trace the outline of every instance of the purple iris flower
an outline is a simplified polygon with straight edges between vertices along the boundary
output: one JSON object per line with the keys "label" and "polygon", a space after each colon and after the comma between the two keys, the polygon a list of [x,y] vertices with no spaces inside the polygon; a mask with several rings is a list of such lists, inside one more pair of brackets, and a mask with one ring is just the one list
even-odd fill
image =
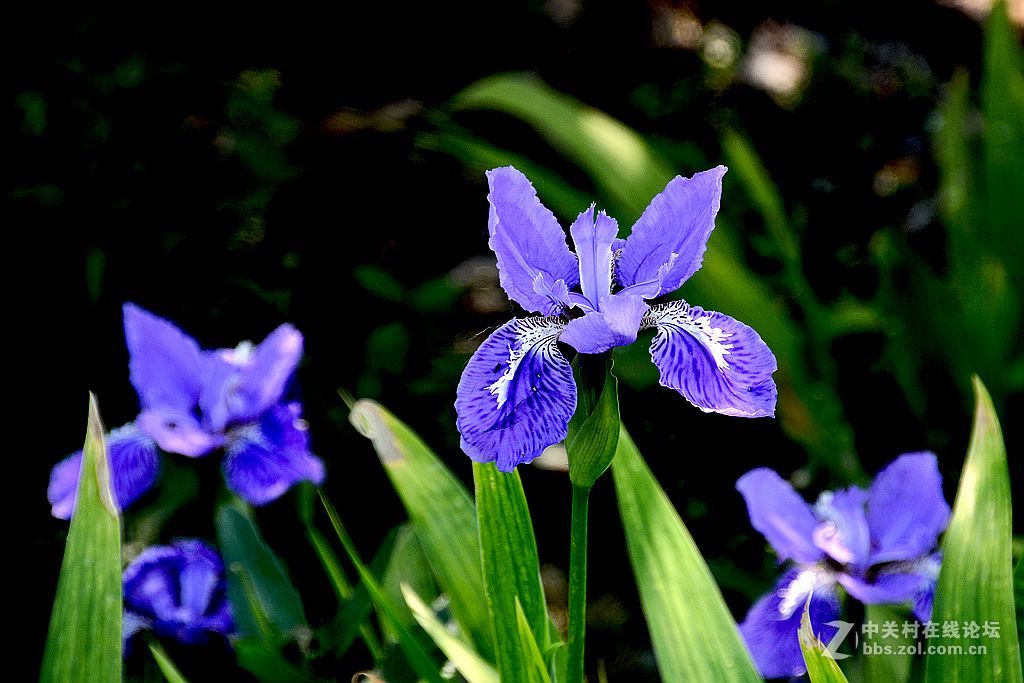
{"label": "purple iris flower", "polygon": [[141,630],[152,630],[157,636],[171,637],[185,644],[207,643],[211,635],[227,636],[235,632],[227,591],[223,561],[216,550],[198,539],[180,539],[167,546],[153,546],[146,549],[128,565],[123,575],[125,609],[124,618],[124,637],[126,641]]}
{"label": "purple iris flower", "polygon": [[803,672],[804,664],[797,636],[803,607],[810,595],[809,614],[814,632],[827,643],[837,630],[826,624],[839,618],[839,597],[837,585],[863,604],[912,604],[915,616],[923,622],[929,619],[941,560],[936,541],[948,524],[950,509],[943,495],[941,478],[934,453],[903,454],[879,473],[868,491],[855,487],[821,494],[814,506],[808,505],[790,484],[769,468],[754,469],[738,479],[737,488],[745,499],[753,527],[763,534],[781,561],[791,560],[792,566],[785,572],[771,592],[754,604],[740,628],[757,665],[765,678],[796,676]]}
{"label": "purple iris flower", "polygon": [[[261,505],[277,498],[299,481],[321,483],[325,475],[322,461],[310,452],[308,431],[298,403],[284,402],[282,397],[303,351],[303,337],[292,325],[281,325],[257,346],[245,341],[233,349],[201,350],[197,342],[173,324],[129,303],[123,308],[125,333],[130,359],[130,380],[138,394],[142,410],[134,422],[112,431],[107,438],[114,493],[122,510],[153,486],[161,472],[159,450],[199,458],[221,448],[225,453],[223,470],[229,489],[252,504]],[[47,493],[55,517],[69,519],[73,510],[82,455],[80,450],[54,466]]]}
{"label": "purple iris flower", "polygon": [[597,354],[634,342],[641,329],[656,328],[650,351],[663,385],[676,390],[701,410],[745,417],[773,416],[777,391],[771,375],[777,368],[774,355],[753,329],[727,316],[678,301],[650,305],[646,302],[671,293],[698,270],[719,208],[724,165],[688,178],[675,177],[650,204],[625,240],[619,239],[616,221],[592,205],[574,221],[569,231],[577,253],[569,250],[563,231],[553,214],[540,202],[530,181],[514,167],[489,170],[489,245],[496,254],[501,284],[512,301],[541,316],[513,319],[497,329],[479,346],[461,376],[455,406],[463,450],[477,462],[493,462],[505,472],[538,456],[546,447],[563,440],[576,406],[576,388],[571,368],[559,345],[559,341],[584,354]]}

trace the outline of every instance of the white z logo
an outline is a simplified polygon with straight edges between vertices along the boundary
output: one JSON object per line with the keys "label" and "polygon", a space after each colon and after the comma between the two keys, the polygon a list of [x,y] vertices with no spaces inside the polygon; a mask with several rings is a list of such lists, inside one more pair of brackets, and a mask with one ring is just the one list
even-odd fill
{"label": "white z logo", "polygon": [[[853,623],[838,620],[825,623],[826,625],[838,628],[837,632],[826,646],[827,651],[832,655],[833,659],[838,660],[847,658],[851,655],[841,653],[837,650],[847,636],[855,626]],[[855,633],[855,648],[857,643]]]}

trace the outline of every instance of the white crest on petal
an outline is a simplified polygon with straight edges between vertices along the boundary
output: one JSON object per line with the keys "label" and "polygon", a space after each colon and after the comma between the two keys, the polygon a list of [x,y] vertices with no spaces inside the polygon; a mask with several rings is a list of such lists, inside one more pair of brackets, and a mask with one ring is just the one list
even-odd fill
{"label": "white crest on petal", "polygon": [[780,590],[778,595],[781,599],[778,609],[781,619],[788,619],[795,611],[805,603],[807,599],[814,591],[834,583],[834,579],[831,573],[824,567],[815,565],[807,567],[800,571],[796,578]]}
{"label": "white crest on petal", "polygon": [[726,359],[734,345],[725,341],[734,335],[712,325],[712,313],[701,310],[701,314],[694,315],[692,307],[682,301],[683,306],[674,306],[667,304],[652,307],[651,311],[643,317],[642,328],[654,327],[658,325],[679,327],[700,338],[708,352],[712,354],[718,370],[727,370],[730,366]]}
{"label": "white crest on petal", "polygon": [[[551,318],[528,318],[522,320],[514,349],[512,344],[508,344],[509,356],[505,372],[492,384],[488,387],[491,394],[496,396],[497,404],[500,409],[506,402],[510,385],[516,374],[519,365],[525,356],[541,339],[551,336]],[[561,319],[556,319],[561,324]]]}

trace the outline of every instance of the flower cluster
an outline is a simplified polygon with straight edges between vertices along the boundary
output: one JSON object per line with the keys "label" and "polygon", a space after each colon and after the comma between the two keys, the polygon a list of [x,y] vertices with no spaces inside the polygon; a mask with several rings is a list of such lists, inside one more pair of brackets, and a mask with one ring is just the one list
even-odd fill
{"label": "flower cluster", "polygon": [[941,557],[937,549],[938,538],[948,524],[950,509],[942,493],[942,483],[934,454],[923,452],[902,455],[880,472],[867,491],[857,487],[822,493],[814,506],[809,506],[795,490],[774,471],[764,468],[752,470],[739,479],[736,486],[746,501],[751,523],[768,541],[780,560],[792,563],[771,592],[754,604],[740,628],[761,674],[768,678],[795,676],[803,673],[804,663],[796,635],[805,603],[810,597],[809,614],[814,632],[826,642],[837,632],[829,623],[839,618],[839,597],[836,587],[840,586],[851,596],[865,604],[912,604],[915,616],[922,622],[929,621]]}
{"label": "flower cluster", "polygon": [[471,357],[458,385],[456,405],[462,448],[474,461],[495,462],[499,470],[510,471],[564,438],[578,399],[571,366],[558,343],[584,354],[597,354],[635,342],[641,329],[656,329],[650,352],[664,386],[676,390],[700,410],[744,417],[773,416],[776,402],[775,357],[753,329],[721,313],[707,311],[679,300],[648,304],[675,291],[700,268],[720,204],[722,178],[727,168],[720,166],[688,178],[676,177],[655,197],[625,239],[619,239],[617,221],[592,206],[580,214],[569,229],[576,251],[570,251],[563,231],[554,215],[540,202],[530,181],[512,166],[489,171],[489,245],[496,254],[501,284],[512,301],[540,316],[510,320],[489,336]]}
{"label": "flower cluster", "polygon": [[184,644],[204,643],[213,635],[227,636],[234,632],[234,624],[228,599],[223,561],[215,549],[196,539],[180,539],[167,546],[151,546],[138,555],[125,570],[123,576],[125,610],[124,615],[124,638],[126,642],[137,632],[150,629],[158,636],[173,638]]}
{"label": "flower cluster", "polygon": [[[310,452],[308,434],[299,403],[284,401],[284,393],[303,352],[303,336],[291,325],[281,325],[257,345],[243,341],[235,349],[202,350],[196,341],[173,324],[129,303],[123,309],[131,382],[139,397],[142,410],[134,422],[112,431],[107,439],[114,495],[122,510],[153,486],[160,473],[160,450],[189,457],[201,457],[222,449],[225,455],[222,469],[229,489],[256,506],[274,500],[299,481],[322,482],[325,475],[322,461]],[[54,516],[69,519],[73,510],[82,456],[81,450],[54,466],[47,492]]]}

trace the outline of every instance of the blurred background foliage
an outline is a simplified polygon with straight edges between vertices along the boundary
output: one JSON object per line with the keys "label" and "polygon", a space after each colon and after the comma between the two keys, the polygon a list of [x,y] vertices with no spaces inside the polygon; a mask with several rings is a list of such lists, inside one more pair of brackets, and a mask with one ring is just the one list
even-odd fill
{"label": "blurred background foliage", "polygon": [[[749,525],[733,481],[751,466],[770,465],[810,490],[862,481],[902,451],[932,449],[939,455],[951,499],[968,436],[971,372],[979,373],[993,394],[1011,455],[1020,439],[1024,379],[1022,198],[1024,194],[1024,94],[1018,2],[990,17],[985,2],[915,0],[907,3],[785,2],[766,8],[657,1],[601,6],[577,0],[548,0],[501,7],[347,7],[336,16],[291,11],[150,15],[28,14],[15,23],[8,203],[18,277],[9,288],[19,332],[25,329],[35,381],[18,394],[30,441],[17,456],[18,502],[29,518],[27,645],[39,654],[66,526],[46,518],[45,486],[50,466],[81,443],[88,387],[97,392],[112,427],[136,414],[120,329],[120,304],[128,299],[177,321],[209,346],[262,335],[286,319],[306,333],[307,358],[298,375],[316,450],[329,462],[328,489],[361,548],[401,554],[409,577],[382,576],[383,588],[396,596],[404,579],[427,601],[436,594],[415,537],[403,526],[404,514],[372,450],[352,431],[338,390],[381,401],[420,434],[465,482],[471,472],[454,430],[453,392],[468,353],[511,312],[486,245],[486,168],[512,163],[532,177],[544,202],[566,222],[594,200],[627,228],[670,177],[728,164],[721,215],[703,266],[680,295],[745,321],[767,339],[780,361],[778,420],[742,421],[702,414],[659,386],[643,342],[618,354],[623,420],[686,521],[738,617],[769,582],[773,563]],[[651,678],[654,668],[608,483],[596,488],[590,514],[603,535],[592,546],[590,652],[601,653],[610,677]],[[256,512],[267,543],[288,561],[292,582],[305,588],[283,657],[348,651],[337,670],[355,671],[372,642],[347,649],[357,634],[307,626],[346,622],[320,567],[331,562],[305,541],[310,500],[301,518],[287,501]],[[213,536],[214,462],[199,462],[200,473],[173,465],[127,523],[127,548],[180,534]],[[563,600],[568,506],[564,474],[524,468],[549,600]],[[231,659],[212,648],[172,654],[183,669],[230,669]],[[1022,465],[1010,457],[1016,500],[1021,497]],[[248,515],[222,508],[246,534]],[[349,610],[369,609],[365,595]]]}

